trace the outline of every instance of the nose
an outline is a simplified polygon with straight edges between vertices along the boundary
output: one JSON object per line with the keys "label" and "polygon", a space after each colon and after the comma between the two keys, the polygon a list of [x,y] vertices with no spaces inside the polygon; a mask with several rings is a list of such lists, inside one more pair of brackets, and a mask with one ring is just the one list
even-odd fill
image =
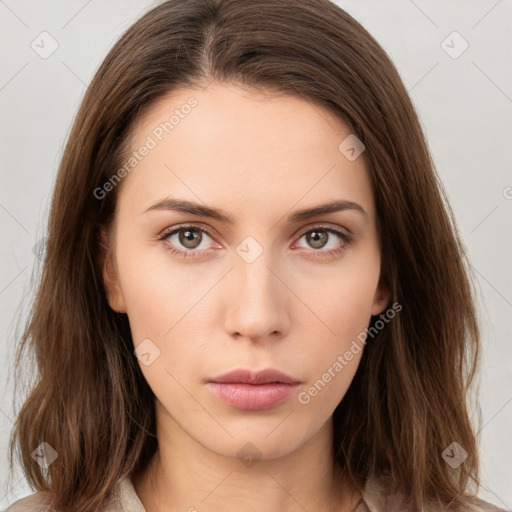
{"label": "nose", "polygon": [[290,292],[282,282],[287,280],[280,274],[279,268],[270,256],[270,251],[265,251],[254,261],[250,263],[237,255],[234,255],[234,264],[229,276],[229,289],[226,298],[226,309],[225,326],[226,332],[236,339],[246,338],[254,342],[264,342],[268,340],[276,340],[287,335],[289,328],[289,313],[287,309]]}

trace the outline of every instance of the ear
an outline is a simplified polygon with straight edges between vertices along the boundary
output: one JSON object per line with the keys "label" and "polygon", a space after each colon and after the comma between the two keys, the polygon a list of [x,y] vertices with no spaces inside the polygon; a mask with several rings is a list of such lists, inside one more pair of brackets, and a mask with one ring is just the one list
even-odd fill
{"label": "ear", "polygon": [[100,243],[99,254],[99,267],[101,270],[102,279],[106,293],[108,302],[111,308],[118,313],[126,313],[125,301],[120,287],[114,262],[114,256],[107,229],[103,226],[101,226],[99,232]]}
{"label": "ear", "polygon": [[387,307],[390,301],[391,294],[389,290],[389,286],[382,277],[379,280],[378,286],[376,290],[372,307],[371,315],[374,316],[381,314]]}

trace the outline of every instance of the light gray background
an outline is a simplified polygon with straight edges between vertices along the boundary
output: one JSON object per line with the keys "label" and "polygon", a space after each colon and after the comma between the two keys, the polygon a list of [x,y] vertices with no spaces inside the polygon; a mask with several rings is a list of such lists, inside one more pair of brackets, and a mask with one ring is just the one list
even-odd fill
{"label": "light gray background", "polygon": [[[416,105],[436,163],[447,191],[478,280],[483,331],[484,357],[481,381],[481,405],[483,420],[481,434],[482,477],[485,484],[480,496],[502,507],[512,510],[512,403],[512,350],[510,321],[512,310],[512,229],[511,121],[512,111],[511,0],[392,0],[351,0],[337,2],[363,24],[392,57]],[[75,113],[88,83],[107,52],[125,29],[153,4],[148,0],[0,0],[0,68],[1,142],[0,161],[1,183],[0,198],[1,254],[0,281],[0,376],[3,392],[0,398],[0,508],[31,492],[20,472],[16,473],[11,487],[7,487],[7,441],[13,418],[11,380],[8,374],[12,367],[15,311],[22,298],[31,296],[30,279],[35,260],[33,246],[42,236],[56,170]],[[45,30],[58,42],[58,49],[44,60],[30,45]],[[453,33],[457,32],[469,45],[468,49],[455,59],[465,42]]]}

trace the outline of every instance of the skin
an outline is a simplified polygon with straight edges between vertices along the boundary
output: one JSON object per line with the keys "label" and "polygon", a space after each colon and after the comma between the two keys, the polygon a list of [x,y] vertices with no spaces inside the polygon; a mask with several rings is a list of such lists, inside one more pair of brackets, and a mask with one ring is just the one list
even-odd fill
{"label": "skin", "polygon": [[[337,147],[351,133],[345,124],[318,105],[290,95],[263,93],[251,89],[213,82],[205,89],[178,89],[159,101],[136,123],[132,141],[133,149],[141,147],[156,126],[193,96],[199,103],[121,182],[113,228],[105,235],[112,252],[104,261],[104,278],[110,307],[128,315],[135,347],[148,338],[161,352],[148,366],[138,363],[155,396],[159,450],[146,470],[131,478],[136,491],[148,512],[175,511],[255,511],[352,510],[362,496],[344,480],[341,486],[332,474],[332,413],[345,394],[359,365],[361,351],[307,404],[299,403],[298,394],[314,385],[370,323],[370,316],[384,312],[390,295],[380,286],[380,248],[372,186],[363,156],[350,162]],[[217,398],[204,383],[206,379],[239,367],[253,369],[276,368],[303,382],[288,400],[270,409],[257,411],[238,410]],[[233,218],[233,224],[170,210],[146,210],[168,196],[222,209]],[[289,223],[288,214],[334,200],[349,200],[363,207],[366,215],[352,208]],[[178,233],[160,241],[161,232],[185,223],[210,228],[214,236],[196,231],[202,243],[180,239]],[[248,235],[255,240],[263,252],[250,264],[236,250]],[[311,239],[311,230],[320,226],[349,231],[352,237],[350,244],[320,229],[321,242]],[[249,467],[236,455],[247,442],[256,448],[258,461]],[[171,253],[168,247],[196,252],[188,258]],[[338,254],[324,255],[335,248],[342,248]]]}

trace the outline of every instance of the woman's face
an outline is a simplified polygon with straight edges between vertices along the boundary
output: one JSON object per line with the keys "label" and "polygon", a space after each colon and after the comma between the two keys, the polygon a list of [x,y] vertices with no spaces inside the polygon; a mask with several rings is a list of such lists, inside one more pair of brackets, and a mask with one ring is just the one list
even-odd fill
{"label": "woman's face", "polygon": [[[215,453],[235,457],[248,442],[262,457],[273,458],[293,451],[322,431],[348,389],[361,359],[361,336],[372,316],[383,312],[389,298],[379,289],[380,255],[374,200],[368,172],[358,146],[345,125],[318,105],[287,95],[266,96],[234,86],[214,83],[204,89],[178,89],[153,106],[137,124],[132,143],[131,171],[122,180],[111,238],[113,256],[104,268],[110,307],[127,314],[141,370],[157,398],[157,424],[171,435],[179,431]],[[237,368],[251,372],[272,368],[289,376],[295,384],[277,383],[283,379],[270,374],[268,383],[249,382],[211,383],[220,376]],[[323,213],[310,210],[338,201],[340,207]]]}

